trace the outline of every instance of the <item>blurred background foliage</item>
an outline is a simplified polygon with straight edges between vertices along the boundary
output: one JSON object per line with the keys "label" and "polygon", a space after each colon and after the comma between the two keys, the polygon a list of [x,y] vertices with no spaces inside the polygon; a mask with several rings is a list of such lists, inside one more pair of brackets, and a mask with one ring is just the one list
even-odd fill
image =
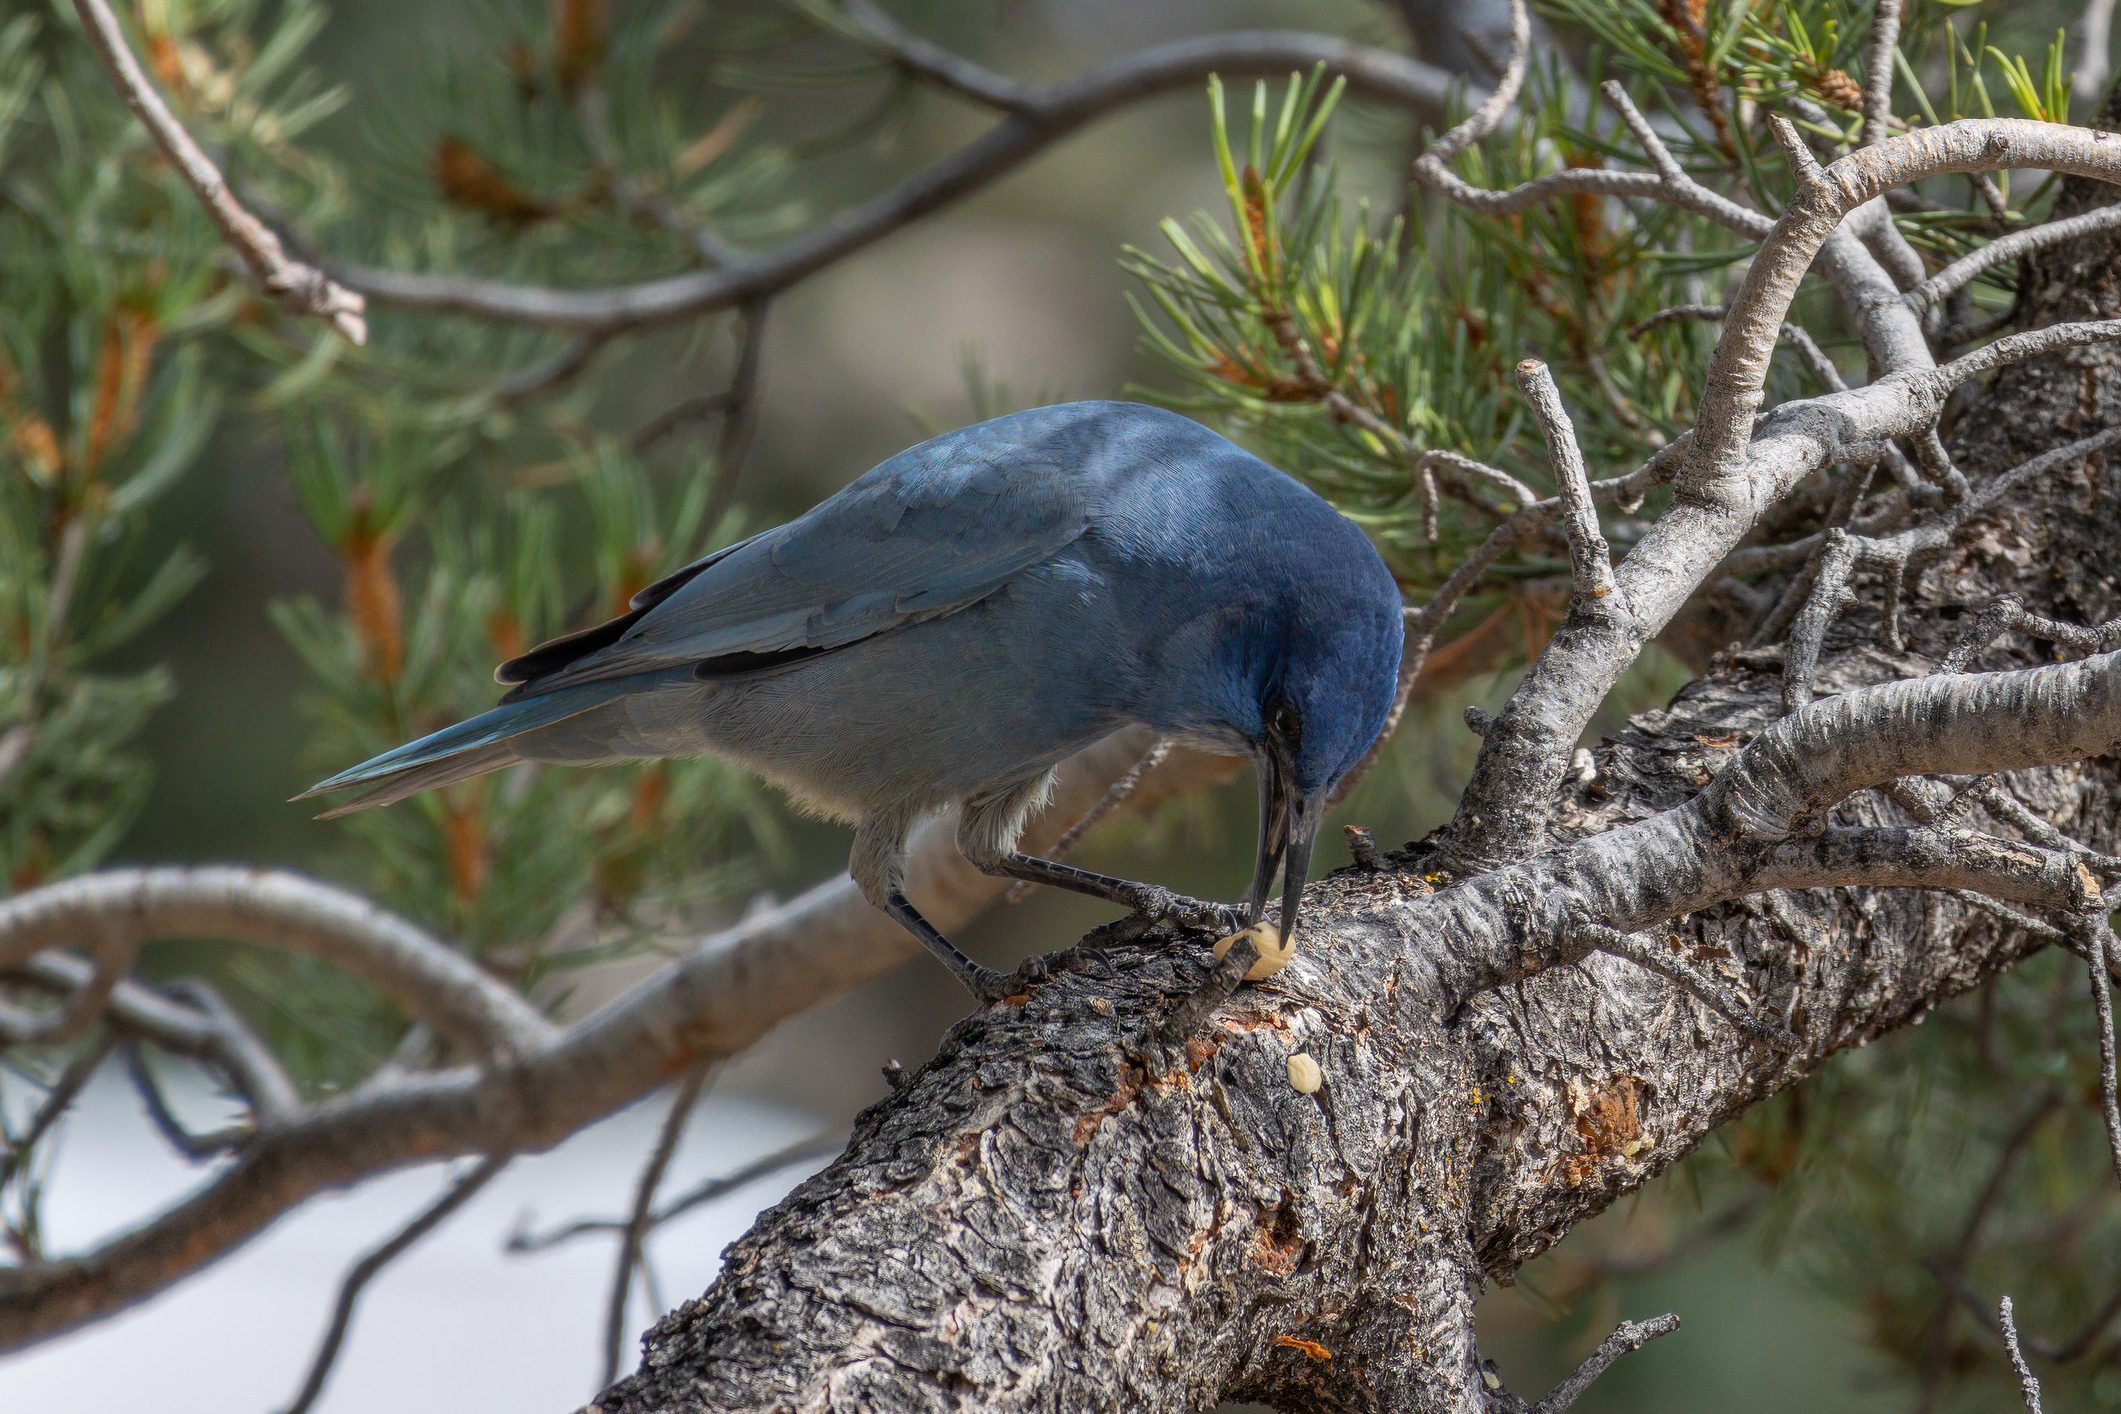
{"label": "blurred background foliage", "polygon": [[[326,825],[283,800],[318,776],[492,703],[492,662],[615,611],[640,586],[704,550],[790,516],[921,434],[1034,402],[1132,392],[1197,414],[1302,476],[1369,529],[1417,600],[1513,505],[1506,487],[1424,455],[1470,456],[1545,495],[1546,465],[1509,373],[1528,354],[1553,365],[1596,475],[1619,475],[1685,428],[1715,328],[1697,320],[1636,327],[1666,305],[1720,302],[1743,248],[1691,216],[1574,201],[1483,217],[1409,194],[1409,124],[1313,75],[1147,104],[1107,121],[967,203],[760,306],[607,340],[380,309],[361,351],[256,299],[97,68],[66,5],[18,4],[0,22],[0,859],[12,889],[119,859],[288,863],[352,883],[474,951],[557,1009],[591,1005],[652,965],[658,948],[840,867],[844,835],[798,818],[741,772],[710,761],[503,774]],[[247,201],[316,249],[382,266],[584,286],[716,265],[799,232],[967,139],[986,119],[895,66],[833,0],[496,0],[440,9],[387,0],[149,0],[128,9],[143,61]],[[1621,1315],[1680,1309],[1689,1331],[1598,1384],[1582,1409],[1995,1407],[2008,1396],[1999,1343],[1955,1295],[2012,1292],[2062,1408],[2121,1404],[2120,1232],[2097,1132],[2091,1036],[2051,957],[1754,1113],[1489,1299],[1483,1329],[1513,1386],[1550,1383]],[[1619,117],[1583,95],[1617,76],[1699,180],[1772,211],[1788,190],[1762,115],[1789,111],[1826,156],[1859,125],[1870,7],[1845,0],[1550,0],[1521,128],[1456,159],[1468,181],[1502,186],[1557,166],[1641,165]],[[1468,700],[1494,708],[1561,606],[1566,563],[1551,545],[1511,557],[1461,610],[1389,758],[1344,812],[1393,841],[1440,823],[1477,743],[1455,720]],[[1176,34],[1270,22],[1405,47],[1424,7],[1335,0],[1289,6],[997,0],[896,6],[898,21],[1007,73],[1046,79]],[[2064,5],[1911,3],[1898,62],[1897,107],[1915,123],[1973,114],[2075,115]],[[921,1056],[961,1003],[946,976],[915,967],[785,1028],[725,1079],[841,1117],[875,1096],[880,1061]],[[204,947],[160,965],[214,968],[318,1088],[361,1076],[402,1042],[404,1022],[347,978],[281,957]],[[1242,882],[1250,793],[1242,783],[1100,833],[1088,862],[1226,897]],[[1939,185],[1899,216],[1908,239],[1940,259],[2040,212],[2052,191]],[[1057,946],[1103,915],[1080,900],[1037,896],[974,939],[993,958]],[[1602,726],[1669,693],[1687,674],[1677,655],[1651,653]],[[1816,292],[1799,309],[1840,367],[1860,375],[1861,351]],[[23,1166],[1,1204],[18,1242],[34,1240],[37,1165]],[[2015,295],[2007,265],[1955,317],[2000,316]],[[1782,358],[1773,396],[1818,392],[1821,370]],[[1659,508],[1656,495],[1607,523],[1618,548]]]}

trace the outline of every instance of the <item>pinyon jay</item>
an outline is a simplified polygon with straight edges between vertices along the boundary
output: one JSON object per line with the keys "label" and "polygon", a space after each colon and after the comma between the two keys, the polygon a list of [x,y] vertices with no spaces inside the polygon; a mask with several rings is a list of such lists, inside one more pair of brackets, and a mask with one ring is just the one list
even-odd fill
{"label": "pinyon jay", "polygon": [[[581,763],[713,753],[757,771],[808,806],[856,825],[849,871],[867,898],[913,933],[985,1001],[1005,993],[1005,976],[968,959],[915,910],[902,891],[909,830],[928,812],[959,804],[958,847],[980,870],[1089,893],[1168,921],[1221,928],[1259,924],[1276,871],[1283,873],[1279,937],[1290,939],[1327,795],[1379,736],[1393,701],[1402,643],[1401,599],[1394,579],[1364,534],[1308,488],[1207,429],[1173,412],[1119,402],[1083,402],[1019,412],[939,436],[883,462],[798,519],[710,554],[641,591],[623,616],[540,646],[500,666],[501,706],[333,776],[304,794],[368,787],[333,815],[391,801],[518,761]],[[1258,766],[1260,817],[1256,872],[1239,911],[1015,851],[1062,758],[1135,722],[1211,751],[1251,755]]]}

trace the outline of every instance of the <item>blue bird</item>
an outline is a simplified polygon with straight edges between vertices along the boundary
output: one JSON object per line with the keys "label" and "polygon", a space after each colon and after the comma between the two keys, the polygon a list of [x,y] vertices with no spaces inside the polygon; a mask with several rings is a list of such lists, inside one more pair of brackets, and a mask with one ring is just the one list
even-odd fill
{"label": "blue bird", "polygon": [[[519,761],[587,763],[712,753],[756,771],[810,808],[855,824],[850,873],[868,899],[914,934],[983,1001],[1005,994],[1006,976],[963,955],[903,895],[907,837],[922,816],[958,804],[957,847],[982,871],[1085,892],[1170,922],[1218,928],[1259,923],[1276,872],[1283,874],[1279,935],[1293,936],[1315,836],[1330,792],[1380,735],[1394,696],[1403,635],[1398,586],[1363,532],[1302,484],[1186,417],[1134,403],[1085,402],[1028,410],[944,434],[886,460],[798,519],[708,555],[643,590],[619,618],[538,646],[496,670],[508,690],[497,708],[337,774],[304,794],[369,787],[330,816],[381,804]],[[1261,792],[1256,872],[1239,910],[1017,852],[1017,840],[1065,756],[1137,722],[1191,745],[1254,758]]]}

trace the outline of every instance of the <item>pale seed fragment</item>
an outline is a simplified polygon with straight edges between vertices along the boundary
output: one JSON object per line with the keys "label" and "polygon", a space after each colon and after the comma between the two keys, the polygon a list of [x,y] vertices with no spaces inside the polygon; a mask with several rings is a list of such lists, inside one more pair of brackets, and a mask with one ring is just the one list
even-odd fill
{"label": "pale seed fragment", "polygon": [[1293,957],[1296,950],[1293,936],[1285,939],[1277,926],[1263,921],[1239,933],[1223,938],[1214,945],[1211,955],[1218,960],[1224,957],[1240,938],[1251,938],[1259,958],[1245,973],[1245,980],[1256,981],[1269,977],[1280,971]]}

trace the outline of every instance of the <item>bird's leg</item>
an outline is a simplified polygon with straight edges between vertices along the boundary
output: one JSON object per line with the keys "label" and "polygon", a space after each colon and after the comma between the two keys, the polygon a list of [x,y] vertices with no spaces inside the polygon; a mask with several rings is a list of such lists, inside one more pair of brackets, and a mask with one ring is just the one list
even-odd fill
{"label": "bird's leg", "polygon": [[978,963],[963,952],[920,914],[902,893],[895,890],[887,894],[882,905],[885,912],[923,943],[967,988],[983,1004],[997,1003],[1015,991],[1012,975]]}
{"label": "bird's leg", "polygon": [[988,861],[974,860],[975,864],[988,872],[1062,888],[1121,904],[1150,919],[1216,931],[1220,935],[1236,931],[1242,924],[1239,910],[1228,905],[1194,899],[1160,886],[1123,879],[1052,860],[1015,851]]}
{"label": "bird's leg", "polygon": [[870,812],[857,825],[848,871],[866,898],[909,932],[955,975],[983,1005],[997,1002],[1016,991],[1008,974],[983,966],[964,954],[914,907],[904,894],[907,835],[921,813],[916,806],[904,806]]}
{"label": "bird's leg", "polygon": [[[971,796],[962,803],[958,832],[958,849],[974,866],[987,874],[1060,887],[1125,905],[1147,920],[1209,928],[1221,934],[1234,931],[1237,910],[1180,896],[1167,889],[1117,878],[1015,850],[1015,845],[1032,810],[1046,798],[1052,784],[1050,771]],[[1034,977],[1052,971],[1050,964],[1035,959],[1025,967]],[[1096,961],[1095,948],[1087,959],[1077,949],[1076,960]]]}

